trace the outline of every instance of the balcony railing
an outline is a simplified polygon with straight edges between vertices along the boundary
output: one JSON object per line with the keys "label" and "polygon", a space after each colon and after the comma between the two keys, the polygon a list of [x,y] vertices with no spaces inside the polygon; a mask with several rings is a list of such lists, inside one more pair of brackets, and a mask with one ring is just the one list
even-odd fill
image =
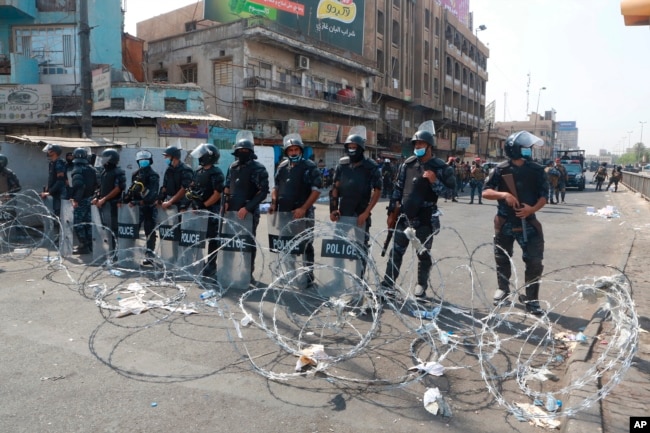
{"label": "balcony railing", "polygon": [[340,105],[360,108],[377,113],[380,111],[380,106],[357,97],[355,94],[348,94],[338,91],[328,91],[324,89],[319,89],[315,87],[308,87],[256,76],[246,78],[244,82],[244,88],[266,90],[285,94],[298,96],[316,101],[328,101],[326,102]]}

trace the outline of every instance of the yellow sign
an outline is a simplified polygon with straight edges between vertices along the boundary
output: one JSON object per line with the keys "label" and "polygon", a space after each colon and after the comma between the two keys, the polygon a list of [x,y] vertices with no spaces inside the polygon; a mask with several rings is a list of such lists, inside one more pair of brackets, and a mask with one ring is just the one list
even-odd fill
{"label": "yellow sign", "polygon": [[346,23],[351,23],[355,20],[357,13],[356,4],[351,0],[322,0],[319,4],[317,10],[317,19],[321,19],[328,18],[340,21]]}

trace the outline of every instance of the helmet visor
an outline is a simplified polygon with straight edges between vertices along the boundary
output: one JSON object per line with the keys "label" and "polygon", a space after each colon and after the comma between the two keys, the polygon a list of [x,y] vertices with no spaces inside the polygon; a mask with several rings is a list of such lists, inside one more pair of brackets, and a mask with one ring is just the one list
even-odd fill
{"label": "helmet visor", "polygon": [[530,148],[534,146],[542,146],[544,142],[542,139],[532,134],[527,131],[521,131],[516,134],[512,141],[513,145],[518,145],[524,148]]}
{"label": "helmet visor", "polygon": [[202,143],[194,149],[191,153],[191,157],[198,159],[210,152],[209,151],[209,150],[206,143]]}

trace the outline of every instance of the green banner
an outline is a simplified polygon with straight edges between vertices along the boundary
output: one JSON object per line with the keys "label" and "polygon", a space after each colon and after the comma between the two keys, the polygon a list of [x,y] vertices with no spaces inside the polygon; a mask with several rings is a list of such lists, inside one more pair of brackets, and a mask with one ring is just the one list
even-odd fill
{"label": "green banner", "polygon": [[210,20],[223,23],[231,22],[250,17],[259,16],[272,20],[286,27],[294,29],[301,34],[335,46],[339,48],[362,54],[363,48],[363,39],[365,0],[300,0],[296,1],[286,0],[205,0],[204,13],[204,18]]}

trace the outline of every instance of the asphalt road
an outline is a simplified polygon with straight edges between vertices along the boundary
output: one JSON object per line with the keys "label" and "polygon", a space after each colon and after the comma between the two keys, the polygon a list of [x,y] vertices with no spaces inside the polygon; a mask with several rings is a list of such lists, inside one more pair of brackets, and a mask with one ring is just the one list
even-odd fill
{"label": "asphalt road", "polygon": [[[532,403],[514,380],[519,367],[536,367],[548,357],[548,349],[565,359],[572,355],[569,349],[548,343],[548,334],[563,331],[576,333],[587,325],[597,307],[575,299],[576,283],[614,274],[630,253],[625,242],[633,224],[646,231],[636,213],[647,212],[647,203],[634,197],[594,191],[591,184],[584,192],[568,191],[565,205],[548,205],[537,215],[543,224],[546,242],[545,275],[540,296],[550,313],[543,321],[531,318],[516,304],[502,309],[497,317],[490,301],[496,284],[491,248],[493,203],[469,205],[466,191],[457,203],[441,201],[443,231],[434,240],[433,256],[436,260],[428,293],[434,302],[425,309],[443,306],[435,322],[413,318],[414,304],[396,302],[362,317],[355,308],[338,309],[313,290],[297,292],[272,285],[273,253],[260,251],[255,275],[259,288],[244,295],[231,289],[211,307],[198,298],[204,288],[192,281],[173,281],[163,285],[147,279],[148,274],[126,274],[119,277],[75,257],[60,266],[43,258],[49,253],[42,248],[24,257],[5,255],[0,263],[0,341],[0,430],[8,432],[148,432],[152,431],[235,432],[347,432],[370,431],[421,432],[444,428],[451,432],[533,432],[539,428],[520,421],[506,410],[516,402]],[[184,315],[177,310],[156,309],[120,318],[111,310],[96,306],[95,293],[105,288],[105,306],[114,306],[129,295],[122,290],[134,282],[150,288],[150,299],[180,298],[180,306],[194,307],[198,314]],[[385,260],[379,253],[385,237],[385,201],[381,201],[373,218],[371,260],[367,282],[371,287],[384,272]],[[322,344],[331,361],[320,361],[321,371],[295,372],[296,352],[311,344]],[[561,360],[550,364],[558,381],[529,382],[528,392],[560,392],[570,386],[563,376],[567,363]],[[434,416],[424,409],[422,399],[427,388],[438,388],[453,413],[451,417]],[[406,371],[418,360],[438,360],[446,369],[444,376],[423,376]],[[587,206],[600,209],[624,199],[628,214],[615,219],[586,215]],[[400,284],[407,292],[413,288],[416,262],[412,253],[405,259]],[[515,247],[514,265],[521,285],[524,276],[519,248]],[[317,204],[317,221],[327,221],[327,203]],[[266,245],[265,215],[257,233],[261,244]],[[242,326],[243,310],[249,312],[255,325]]]}

